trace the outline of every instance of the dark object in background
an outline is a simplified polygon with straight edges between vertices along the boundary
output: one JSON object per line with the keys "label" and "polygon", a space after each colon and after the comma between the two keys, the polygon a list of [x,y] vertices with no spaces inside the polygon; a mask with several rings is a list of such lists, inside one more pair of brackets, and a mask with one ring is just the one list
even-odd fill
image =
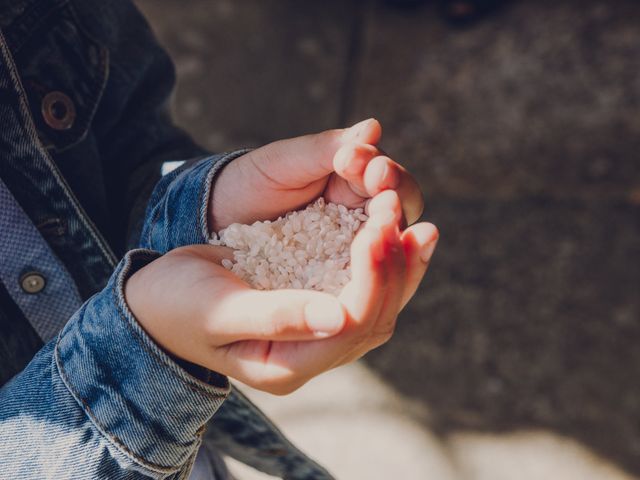
{"label": "dark object in background", "polygon": [[451,24],[458,26],[466,26],[480,19],[501,7],[508,1],[506,0],[441,0],[439,3],[439,10],[445,19]]}
{"label": "dark object in background", "polygon": [[410,8],[419,6],[424,4],[428,2],[428,0],[386,0],[385,4],[386,3],[390,5],[401,7],[408,7]]}
{"label": "dark object in background", "polygon": [[[438,0],[438,10],[445,20],[453,26],[466,26],[471,24],[501,7],[508,1],[506,0]],[[386,0],[387,4],[399,7],[408,8],[414,8],[420,6],[429,2],[429,0]]]}

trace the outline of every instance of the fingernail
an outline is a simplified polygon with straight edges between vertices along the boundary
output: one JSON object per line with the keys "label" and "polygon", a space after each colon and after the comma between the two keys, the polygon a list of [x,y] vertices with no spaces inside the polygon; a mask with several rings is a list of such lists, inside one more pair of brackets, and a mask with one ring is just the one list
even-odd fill
{"label": "fingernail", "polygon": [[434,251],[437,244],[437,239],[434,239],[434,240],[427,244],[423,246],[420,252],[420,257],[422,261],[426,263],[429,262],[432,256]]}
{"label": "fingernail", "polygon": [[380,184],[382,188],[395,189],[399,186],[399,177],[396,171],[390,167],[388,163],[384,167],[383,171],[381,175]]}
{"label": "fingernail", "polygon": [[344,314],[341,306],[337,300],[325,299],[316,299],[307,303],[304,310],[307,325],[318,337],[325,337],[336,334],[342,329],[344,322]]}
{"label": "fingernail", "polygon": [[364,213],[368,216],[370,216],[369,207],[372,199],[367,199],[364,206]]}
{"label": "fingernail", "polygon": [[359,122],[348,128],[345,133],[345,136],[351,140],[355,140],[366,131],[367,125],[375,119],[370,118]]}

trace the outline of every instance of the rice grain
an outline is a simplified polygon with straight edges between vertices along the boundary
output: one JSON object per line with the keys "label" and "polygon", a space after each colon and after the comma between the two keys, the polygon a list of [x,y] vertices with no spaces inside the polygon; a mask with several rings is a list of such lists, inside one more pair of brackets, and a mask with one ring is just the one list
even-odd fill
{"label": "rice grain", "polygon": [[261,290],[294,288],[317,290],[337,295],[350,279],[350,246],[356,233],[368,218],[361,208],[352,210],[340,205],[327,202],[321,197],[303,210],[290,212],[274,221],[255,222],[251,225],[233,224],[213,235],[209,241],[213,245],[227,246],[234,249],[234,260],[223,260],[222,265],[253,287]]}

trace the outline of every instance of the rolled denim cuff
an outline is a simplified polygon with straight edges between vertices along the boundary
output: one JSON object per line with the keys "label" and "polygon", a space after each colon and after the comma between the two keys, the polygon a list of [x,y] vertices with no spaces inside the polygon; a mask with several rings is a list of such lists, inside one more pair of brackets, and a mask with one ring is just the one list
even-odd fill
{"label": "rolled denim cuff", "polygon": [[141,237],[141,247],[150,249],[163,253],[181,246],[207,243],[209,237],[208,220],[208,212],[212,186],[216,176],[228,163],[250,151],[245,149],[230,153],[206,157],[191,167],[178,169],[164,176],[157,185],[149,201],[145,223]]}
{"label": "rolled denim cuff", "polygon": [[116,446],[149,468],[166,469],[180,466],[192,456],[199,444],[203,427],[224,401],[230,390],[226,376],[223,387],[204,382],[191,376],[176,364],[146,333],[134,318],[125,300],[124,287],[126,280],[139,269],[160,256],[157,252],[139,249],[129,252],[119,264],[105,289],[88,300],[67,324],[58,337],[55,352],[56,363],[60,375],[67,387],[96,427]]}

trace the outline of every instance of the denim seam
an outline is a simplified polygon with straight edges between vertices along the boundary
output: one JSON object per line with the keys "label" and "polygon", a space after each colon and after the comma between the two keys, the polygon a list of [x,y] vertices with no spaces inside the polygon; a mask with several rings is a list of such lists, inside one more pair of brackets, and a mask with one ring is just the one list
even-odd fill
{"label": "denim seam", "polygon": [[[180,375],[180,372],[176,372],[174,367],[166,362],[161,356],[160,353],[155,351],[145,340],[132,326],[128,324],[128,320],[118,307],[118,312],[121,319],[126,323],[128,329],[136,339],[142,348],[164,366],[170,370],[174,377],[195,393],[203,394],[213,399],[226,399],[227,394],[222,393],[208,392],[198,385],[194,385]],[[113,291],[114,295],[117,292]],[[212,385],[211,388],[215,388]]]}
{"label": "denim seam", "polygon": [[[225,399],[230,391],[230,388],[224,389],[201,383],[200,385],[193,382],[198,380],[184,373],[182,369],[169,359],[150,338],[143,330],[126,304],[123,305],[124,293],[124,282],[121,281],[128,273],[132,265],[131,258],[127,257],[121,269],[118,273],[118,277],[112,288],[112,295],[116,302],[120,317],[141,346],[171,372],[175,378],[196,393],[201,393],[213,399]],[[156,253],[151,250],[139,249],[136,253],[150,257]],[[122,298],[119,296],[122,291]]]}
{"label": "denim seam", "polygon": [[[14,19],[6,34],[8,43],[14,52],[18,53],[21,48],[37,28],[47,20],[48,16],[60,8],[64,7],[70,0],[55,0],[46,5],[41,2],[35,2],[31,5],[22,13]],[[16,29],[19,29],[26,23],[28,28],[19,35],[14,34]]]}
{"label": "denim seam", "polygon": [[53,357],[58,375],[61,380],[67,389],[85,413],[87,417],[102,436],[113,446],[120,450],[124,455],[135,463],[155,473],[159,473],[164,474],[177,472],[180,467],[166,467],[148,462],[134,453],[116,436],[108,432],[98,419],[96,418],[88,404],[82,398],[72,385],[66,374],[59,356],[59,343],[62,339],[65,328],[60,333],[57,339]]}
{"label": "denim seam", "polygon": [[[18,43],[14,49],[16,56],[22,45],[40,26],[50,15],[60,11],[67,11],[78,30],[78,35],[84,47],[87,39],[97,45],[99,52],[98,76],[92,76],[89,86],[92,92],[96,90],[92,97],[87,97],[93,99],[93,108],[84,115],[78,115],[72,129],[79,132],[78,137],[73,137],[61,147],[57,147],[53,141],[56,152],[63,152],[75,146],[86,138],[90,130],[89,126],[98,108],[101,97],[106,87],[109,76],[109,59],[110,53],[107,48],[88,31],[80,20],[73,3],[69,0],[57,0],[44,9],[37,4],[16,20],[18,23],[23,15],[27,18],[35,15],[36,20],[30,28],[27,34],[23,35],[22,43]],[[40,10],[47,12],[38,16]],[[4,38],[9,42],[10,38]],[[79,123],[81,119],[85,121]]]}
{"label": "denim seam", "polygon": [[83,224],[108,263],[113,268],[117,264],[116,257],[102,236],[97,230],[92,220],[88,217],[75,196],[71,191],[66,181],[60,173],[57,167],[47,152],[43,147],[38,137],[35,125],[31,117],[29,108],[26,102],[25,93],[24,89],[17,72],[17,68],[8,49],[2,32],[0,30],[0,52],[7,62],[7,69],[12,80],[18,91],[19,108],[22,118],[25,123],[25,128],[32,143],[39,152],[58,185],[67,197],[72,208],[76,213],[81,224]]}
{"label": "denim seam", "polygon": [[[210,195],[214,187],[214,180],[217,174],[228,164],[232,161],[249,152],[252,149],[243,149],[224,154],[216,161],[217,155],[209,155],[204,157],[194,164],[191,168],[196,168],[200,162],[207,161],[213,161],[213,162],[198,193],[198,198],[200,198],[199,217],[199,226],[201,237],[201,242],[207,244],[209,237],[208,215],[210,200]],[[150,219],[146,242],[151,248],[156,248],[152,241],[155,231],[156,226],[159,222],[160,217],[163,210],[162,201],[154,207]],[[179,179],[181,175],[188,175],[190,170],[183,170],[170,184]],[[171,186],[168,184],[167,192]]]}
{"label": "denim seam", "polygon": [[[67,331],[71,322],[69,322],[58,335],[53,355],[58,375],[70,393],[83,410],[91,422],[106,440],[121,451],[134,462],[154,472],[164,474],[169,473],[173,474],[179,472],[183,462],[191,455],[193,449],[189,449],[187,457],[179,459],[180,467],[167,467],[150,462],[140,457],[125,445],[121,439],[109,432],[93,413],[91,409],[76,390],[67,376],[59,355],[59,344]],[[119,315],[142,347],[160,361],[177,379],[194,393],[203,394],[215,400],[225,399],[231,388],[229,384],[228,391],[221,394],[203,390],[203,386],[190,384],[189,379],[181,377],[180,372],[161,357],[159,352],[153,351],[141,338],[140,334],[135,330],[121,310],[122,310],[115,286],[110,290],[116,300]],[[120,286],[120,279],[128,273],[132,265],[131,257],[127,257],[125,262],[116,273],[118,280],[114,285]],[[139,253],[148,257],[155,256],[153,251],[140,249]],[[207,386],[212,389],[216,387]],[[83,306],[80,311],[84,310]]]}
{"label": "denim seam", "polygon": [[154,207],[154,210],[152,216],[149,223],[150,225],[147,236],[147,245],[153,249],[157,247],[153,244],[152,240],[154,233],[155,228],[159,220],[160,212],[162,209],[160,203]]}
{"label": "denim seam", "polygon": [[229,153],[225,154],[217,161],[213,164],[208,174],[202,187],[201,194],[200,227],[202,236],[204,239],[204,244],[208,242],[210,235],[210,231],[208,223],[208,219],[209,205],[211,201],[211,196],[214,186],[214,180],[217,175],[226,166],[234,160],[242,156],[251,151],[251,149],[242,149]]}
{"label": "denim seam", "polygon": [[91,123],[97,111],[102,97],[108,83],[110,73],[109,69],[110,51],[87,30],[81,21],[77,13],[76,8],[72,1],[68,1],[68,6],[71,16],[81,33],[98,46],[100,59],[99,68],[100,74],[92,81],[91,88],[98,87],[95,97],[95,101],[92,111],[87,114],[85,123],[82,127],[83,134],[72,142],[57,151],[63,151],[73,147],[85,139],[89,133]]}
{"label": "denim seam", "polygon": [[[121,65],[116,59],[112,63],[113,68],[118,71],[118,74],[122,75],[127,82],[132,82],[137,78],[130,73],[130,69],[126,67]],[[148,29],[152,36],[155,38],[156,36],[153,30],[149,24],[147,19],[144,15],[140,14],[143,18]],[[175,69],[173,75],[175,80]]]}
{"label": "denim seam", "polygon": [[185,480],[190,478],[195,463],[196,455],[197,457],[197,452],[202,446],[202,441],[200,437],[199,440],[194,451],[190,457],[184,462],[186,467],[181,474],[176,480]]}

